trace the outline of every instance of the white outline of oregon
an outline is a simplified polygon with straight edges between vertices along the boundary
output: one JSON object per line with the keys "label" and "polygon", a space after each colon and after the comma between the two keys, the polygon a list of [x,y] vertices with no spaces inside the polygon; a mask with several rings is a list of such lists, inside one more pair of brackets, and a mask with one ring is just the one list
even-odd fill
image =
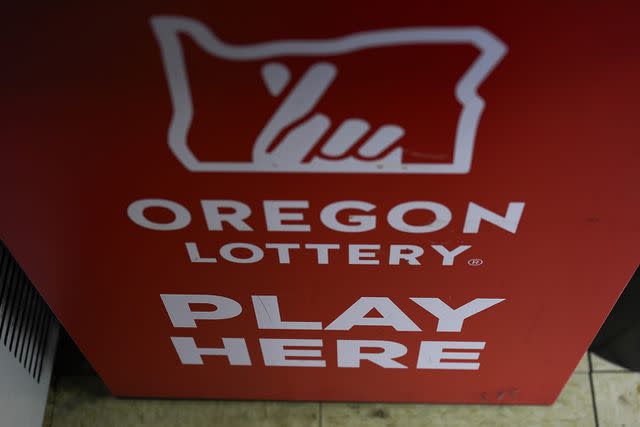
{"label": "white outline of oregon", "polygon": [[[477,93],[477,89],[507,52],[507,46],[485,29],[478,27],[418,27],[367,31],[336,38],[321,40],[290,40],[272,41],[248,45],[236,46],[225,43],[217,38],[205,25],[193,19],[179,16],[154,16],[149,21],[160,47],[163,64],[168,83],[173,112],[168,132],[168,145],[177,158],[188,170],[195,172],[262,172],[357,173],[464,174],[470,172],[476,133],[485,102]],[[404,45],[429,44],[470,44],[479,50],[480,54],[455,85],[455,95],[462,108],[458,121],[454,140],[453,161],[449,163],[405,163],[381,167],[374,162],[324,162],[320,164],[257,164],[253,162],[222,162],[200,161],[188,147],[187,137],[193,116],[193,106],[183,51],[179,38],[180,34],[188,35],[197,45],[208,53],[227,60],[251,61],[289,56],[317,57],[346,54],[359,50]]]}

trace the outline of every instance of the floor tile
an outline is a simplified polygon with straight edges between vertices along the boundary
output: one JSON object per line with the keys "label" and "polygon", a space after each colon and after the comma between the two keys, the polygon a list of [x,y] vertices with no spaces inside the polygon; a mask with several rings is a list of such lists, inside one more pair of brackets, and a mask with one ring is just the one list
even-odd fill
{"label": "floor tile", "polygon": [[591,357],[592,370],[595,372],[602,371],[627,371],[627,369],[623,367],[608,361],[605,359],[599,356],[594,353],[590,353]]}
{"label": "floor tile", "polygon": [[640,373],[625,372],[607,373],[599,373],[595,372],[593,376],[595,396],[598,414],[598,418],[602,427],[624,426],[629,427],[636,426],[640,426]]}
{"label": "floor tile", "polygon": [[54,398],[55,394],[53,390],[53,385],[51,385],[48,395],[47,402],[45,408],[45,412],[43,418],[43,427],[52,427],[52,421],[54,405]]}
{"label": "floor tile", "polygon": [[201,401],[142,399],[122,399],[111,397],[100,381],[94,377],[64,377],[59,379],[55,391],[55,405],[53,409],[51,427],[107,427],[174,426],[187,427],[204,426],[245,427],[249,426],[270,427],[319,427],[319,403],[269,402]]}
{"label": "floor tile", "polygon": [[588,374],[574,374],[553,406],[501,406],[402,404],[346,404],[340,403],[322,404],[322,427],[356,427],[360,426],[375,427],[384,427],[454,426],[459,427],[502,426],[506,427],[521,426],[533,427],[538,426],[574,426],[578,427],[595,426]]}
{"label": "floor tile", "polygon": [[589,371],[589,364],[588,353],[585,353],[576,367],[575,371],[573,372],[578,373],[588,373]]}

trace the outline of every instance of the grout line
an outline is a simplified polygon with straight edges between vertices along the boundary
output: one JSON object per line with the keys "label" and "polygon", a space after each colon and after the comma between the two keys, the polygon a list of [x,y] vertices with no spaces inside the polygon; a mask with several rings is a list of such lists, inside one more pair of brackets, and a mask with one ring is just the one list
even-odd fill
{"label": "grout line", "polygon": [[599,421],[597,407],[595,390],[593,378],[593,373],[594,375],[591,355],[590,351],[587,353],[589,365],[589,380],[591,392],[592,403],[595,423],[595,427],[599,427]]}
{"label": "grout line", "polygon": [[634,373],[633,371],[625,370],[595,370],[594,369],[593,374],[607,373],[605,374],[625,374]]}

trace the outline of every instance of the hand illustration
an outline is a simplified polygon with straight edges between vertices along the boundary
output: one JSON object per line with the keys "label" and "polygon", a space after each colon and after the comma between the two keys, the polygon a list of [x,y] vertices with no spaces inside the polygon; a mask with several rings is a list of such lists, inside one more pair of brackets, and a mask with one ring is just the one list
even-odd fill
{"label": "hand illustration", "polygon": [[[348,119],[340,123],[320,147],[319,143],[332,127],[331,119],[323,113],[313,113],[313,110],[330,87],[338,72],[334,64],[319,62],[312,65],[289,92],[265,126],[254,144],[253,159],[256,164],[269,166],[300,164],[311,164],[316,165],[330,162],[334,163],[375,162],[378,167],[400,165],[402,157],[402,149],[397,143],[405,133],[403,128],[395,125],[381,125],[369,138],[363,138],[372,128],[367,121],[357,118]],[[278,97],[289,84],[291,77],[289,69],[281,63],[271,62],[262,67],[262,78],[271,95]]]}

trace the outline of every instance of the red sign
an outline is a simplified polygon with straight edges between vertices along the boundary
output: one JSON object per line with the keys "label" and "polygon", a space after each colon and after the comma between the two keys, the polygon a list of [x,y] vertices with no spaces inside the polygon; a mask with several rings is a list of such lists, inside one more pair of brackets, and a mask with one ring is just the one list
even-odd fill
{"label": "red sign", "polygon": [[0,235],[114,394],[129,396],[271,399],[503,403],[549,403],[554,400],[638,264],[638,112],[640,60],[635,4],[590,6],[420,2],[400,5],[352,3],[179,6],[135,3],[123,9],[110,5],[61,10],[59,5],[14,11],[4,34],[1,177],[4,182]]}

